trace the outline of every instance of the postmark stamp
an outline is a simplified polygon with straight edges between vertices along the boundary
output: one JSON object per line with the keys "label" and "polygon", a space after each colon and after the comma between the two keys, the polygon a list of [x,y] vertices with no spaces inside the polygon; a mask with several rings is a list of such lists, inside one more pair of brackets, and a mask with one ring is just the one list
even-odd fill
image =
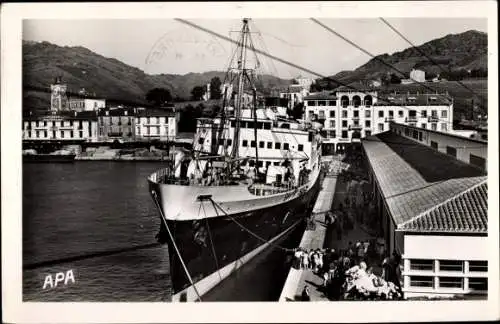
{"label": "postmark stamp", "polygon": [[163,34],[152,46],[145,60],[146,65],[154,64],[154,63],[165,59],[181,61],[182,60],[188,61],[193,59],[202,60],[209,57],[227,57],[227,51],[218,39],[214,36],[202,35],[194,30],[189,30],[185,28],[180,28]]}

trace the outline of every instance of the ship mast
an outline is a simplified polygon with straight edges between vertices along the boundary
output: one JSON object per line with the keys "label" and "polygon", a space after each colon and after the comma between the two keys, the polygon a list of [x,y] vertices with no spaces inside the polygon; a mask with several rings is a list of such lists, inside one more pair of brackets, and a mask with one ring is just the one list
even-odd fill
{"label": "ship mast", "polygon": [[236,159],[238,156],[239,140],[240,126],[241,110],[242,100],[244,89],[245,78],[244,77],[246,73],[245,64],[246,66],[246,53],[247,41],[249,34],[248,19],[244,17],[243,22],[243,26],[241,32],[241,40],[238,45],[240,50],[238,60],[238,71],[239,75],[238,84],[238,88],[237,101],[235,109],[235,125],[234,142],[232,146],[231,158]]}

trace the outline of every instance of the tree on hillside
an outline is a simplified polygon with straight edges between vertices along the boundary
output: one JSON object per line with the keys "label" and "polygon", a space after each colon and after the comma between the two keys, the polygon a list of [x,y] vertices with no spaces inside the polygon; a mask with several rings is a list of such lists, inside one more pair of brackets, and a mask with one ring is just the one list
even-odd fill
{"label": "tree on hillside", "polygon": [[210,98],[213,99],[219,99],[222,97],[221,88],[222,83],[219,77],[215,76],[217,77],[213,77],[210,82]]}
{"label": "tree on hillside", "polygon": [[203,96],[205,93],[205,88],[201,86],[196,86],[192,89],[191,93],[192,99],[195,100],[202,100]]}
{"label": "tree on hillside", "polygon": [[389,86],[390,84],[390,78],[387,74],[383,74],[381,77],[381,82],[384,87]]}
{"label": "tree on hillside", "polygon": [[319,92],[323,90],[323,89],[319,83],[320,82],[317,82],[310,85],[310,92]]}
{"label": "tree on hillside", "polygon": [[401,78],[397,75],[393,73],[391,73],[390,78],[390,83],[393,84],[400,84],[401,82]]}
{"label": "tree on hillside", "polygon": [[190,104],[185,106],[183,110],[180,112],[179,129],[180,132],[195,132],[196,128],[197,118],[202,117],[203,105],[201,104],[195,107]]}
{"label": "tree on hillside", "polygon": [[169,90],[164,88],[155,88],[149,91],[148,91],[146,95],[146,99],[148,102],[157,106],[160,106],[172,101],[172,97]]}
{"label": "tree on hillside", "polygon": [[304,104],[302,103],[296,103],[293,108],[288,112],[289,116],[293,118],[294,119],[300,119],[303,117],[304,109]]}

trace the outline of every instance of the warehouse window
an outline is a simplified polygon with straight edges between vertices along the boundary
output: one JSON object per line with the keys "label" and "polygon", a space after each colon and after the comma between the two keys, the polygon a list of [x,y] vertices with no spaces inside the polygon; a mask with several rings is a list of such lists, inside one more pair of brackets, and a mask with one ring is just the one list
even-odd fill
{"label": "warehouse window", "polygon": [[433,288],[434,286],[434,282],[433,277],[429,276],[411,276],[410,279],[410,286],[413,287],[422,287]]}
{"label": "warehouse window", "polygon": [[410,269],[413,270],[417,270],[422,271],[420,270],[433,271],[434,269],[434,261],[432,260],[415,259],[411,259],[410,262]]}
{"label": "warehouse window", "polygon": [[463,278],[461,277],[440,277],[439,280],[439,284],[440,288],[456,288],[463,289]]}
{"label": "warehouse window", "polygon": [[298,144],[298,151],[303,151],[304,147],[303,144]]}
{"label": "warehouse window", "polygon": [[284,150],[289,150],[289,143],[284,143]]}
{"label": "warehouse window", "polygon": [[257,147],[256,146],[256,141],[252,140],[251,143],[250,147],[251,146],[253,148]]}
{"label": "warehouse window", "polygon": [[242,143],[243,148],[244,147],[248,147],[248,140],[243,140]]}
{"label": "warehouse window", "polygon": [[440,271],[448,271],[459,272],[463,272],[464,269],[463,265],[463,261],[447,260],[441,260],[439,263],[439,267]]}
{"label": "warehouse window", "polygon": [[434,141],[431,141],[431,147],[437,150],[438,150],[438,143]]}
{"label": "warehouse window", "polygon": [[469,289],[475,291],[487,291],[488,289],[488,278],[469,278]]}
{"label": "warehouse window", "polygon": [[488,270],[488,261],[470,261],[469,264],[469,272],[487,272]]}
{"label": "warehouse window", "polygon": [[265,142],[263,141],[259,141],[259,148],[264,148],[265,146]]}
{"label": "warehouse window", "polygon": [[455,157],[457,156],[457,152],[456,148],[449,146],[446,147],[446,152],[447,154],[452,156]]}
{"label": "warehouse window", "polygon": [[481,169],[485,169],[486,167],[486,161],[484,158],[471,154],[470,155],[470,164],[480,167]]}
{"label": "warehouse window", "polygon": [[275,145],[275,149],[281,149],[281,143],[280,142],[276,142]]}

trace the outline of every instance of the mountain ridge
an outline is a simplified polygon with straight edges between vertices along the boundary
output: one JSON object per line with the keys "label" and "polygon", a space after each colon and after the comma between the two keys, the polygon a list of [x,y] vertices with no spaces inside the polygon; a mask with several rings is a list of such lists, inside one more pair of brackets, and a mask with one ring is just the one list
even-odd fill
{"label": "mountain ridge", "polygon": [[[407,77],[412,68],[417,68],[433,75],[442,73],[441,68],[430,61],[428,56],[446,70],[455,71],[462,69],[468,70],[477,69],[487,70],[487,33],[475,30],[470,30],[465,32],[454,34],[449,34],[445,36],[428,41],[420,45],[416,46],[420,51],[410,46],[403,50],[394,52],[393,54],[384,53],[376,56],[352,71],[341,71],[330,77],[330,78],[344,82],[351,82],[361,80],[376,79],[380,78],[387,73],[393,73],[401,77]],[[406,74],[401,76],[395,69],[399,70]],[[391,69],[380,60],[395,68]],[[422,55],[419,51],[424,52],[427,56]]]}
{"label": "mountain ridge", "polygon": [[[63,82],[67,84],[69,91],[76,93],[82,88],[101,97],[121,98],[126,101],[135,102],[139,104],[145,103],[145,93],[154,88],[166,88],[171,92],[173,97],[189,99],[192,87],[208,84],[213,76],[218,76],[222,81],[225,71],[210,71],[198,73],[192,72],[183,75],[177,74],[148,74],[138,68],[122,62],[115,58],[103,56],[82,46],[61,46],[44,41],[40,42],[23,41],[23,88],[25,86],[23,108],[28,109],[47,109],[50,99],[50,94],[32,90],[26,90],[26,88],[44,88],[48,89],[56,77],[62,77]],[[291,80],[287,80],[268,75],[262,75],[262,87],[291,84]]]}

